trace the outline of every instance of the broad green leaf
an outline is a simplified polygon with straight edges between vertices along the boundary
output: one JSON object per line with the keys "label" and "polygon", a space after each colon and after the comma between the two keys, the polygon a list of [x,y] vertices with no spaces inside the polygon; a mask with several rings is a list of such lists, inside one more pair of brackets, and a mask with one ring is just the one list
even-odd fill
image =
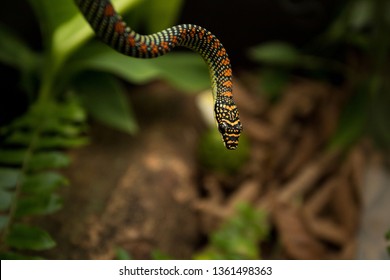
{"label": "broad green leaf", "polygon": [[42,152],[34,153],[31,158],[28,165],[29,170],[36,171],[45,169],[60,168],[65,167],[69,165],[70,161],[69,157],[65,154],[61,152],[53,151],[46,151]]}
{"label": "broad green leaf", "polygon": [[[62,16],[63,21],[57,25],[53,32],[52,41],[53,59],[57,59],[54,63],[57,67],[73,52],[83,44],[91,37],[93,36],[93,32],[81,14],[76,8],[74,1],[66,0],[67,4],[72,6],[70,7],[66,6],[66,11],[69,13],[66,18]],[[134,7],[140,0],[113,0],[114,7],[119,13],[123,13],[128,10]],[[61,9],[51,7],[56,5],[57,1],[47,0],[40,0],[51,3],[50,11],[55,10],[54,15],[58,12],[62,13]],[[72,13],[72,17],[68,16]],[[58,21],[54,22],[58,24]]]}
{"label": "broad green leaf", "polygon": [[211,87],[210,75],[209,72],[208,67],[199,54],[195,53],[189,53],[176,52],[157,58],[153,63],[159,68],[162,77],[172,85],[180,90],[183,90],[189,92],[198,92]]}
{"label": "broad green leaf", "polygon": [[47,232],[39,228],[25,225],[23,224],[14,224],[11,228],[6,240],[7,245],[17,249],[38,250],[44,250],[52,248],[56,245],[55,241],[53,240]]}
{"label": "broad green leaf", "polygon": [[43,172],[33,175],[29,175],[24,178],[22,185],[22,189],[24,193],[31,194],[42,194],[54,191],[57,188],[68,184],[68,180],[62,175],[58,173],[52,172]]}
{"label": "broad green leaf", "polygon": [[102,43],[94,43],[96,44],[91,44],[80,50],[74,58],[70,62],[65,70],[68,75],[85,70],[97,70],[111,73],[133,83],[145,83],[161,76],[160,72],[152,60],[139,59],[125,56],[119,53]]}
{"label": "broad green leaf", "polygon": [[49,195],[33,195],[22,197],[18,200],[17,210],[15,215],[18,217],[22,217],[28,215],[41,215],[50,214],[55,212],[62,208],[62,199],[56,194],[51,194]]}
{"label": "broad green leaf", "polygon": [[148,82],[154,79],[164,79],[174,86],[181,90],[191,92],[203,90],[211,85],[208,68],[201,56],[195,53],[186,53],[174,52],[164,56],[149,60],[130,57],[125,56],[106,46],[100,43],[98,44],[91,44],[82,49],[75,55],[67,66],[66,70],[67,76],[85,70],[97,70],[111,73],[124,79],[130,82],[140,84]]}
{"label": "broad green leaf", "polygon": [[2,188],[6,189],[7,188],[14,188],[18,183],[21,178],[21,175],[20,170],[11,168],[0,168],[0,189]]}
{"label": "broad green leaf", "polygon": [[149,34],[157,32],[169,27],[175,24],[183,3],[183,0],[168,0],[164,1],[158,0],[144,0],[141,5],[140,5],[144,15],[144,21],[146,28],[146,30]]}
{"label": "broad green leaf", "polygon": [[13,193],[3,189],[0,189],[0,211],[4,211],[8,209],[11,205],[13,198]]}
{"label": "broad green leaf", "polygon": [[290,66],[296,65],[300,59],[300,54],[295,48],[290,45],[286,43],[278,42],[272,42],[270,43],[266,43],[256,47],[252,48],[250,52],[250,56],[255,60],[264,63],[277,65]]}
{"label": "broad green leaf", "polygon": [[85,74],[77,81],[76,86],[78,92],[88,112],[96,119],[110,126],[131,134],[135,133],[137,129],[137,125],[128,104],[128,101],[125,96],[122,89],[117,80],[107,75],[99,73],[89,75]]}
{"label": "broad green leaf", "polygon": [[16,164],[21,165],[25,159],[25,158],[27,155],[27,150],[25,149],[10,149],[6,150],[2,149],[4,150],[0,150],[0,163],[5,164],[11,164],[15,165]]}

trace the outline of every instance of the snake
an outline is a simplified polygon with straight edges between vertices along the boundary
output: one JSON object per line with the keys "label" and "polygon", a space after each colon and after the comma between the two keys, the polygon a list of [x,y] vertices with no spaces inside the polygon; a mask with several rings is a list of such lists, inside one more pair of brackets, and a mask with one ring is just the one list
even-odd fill
{"label": "snake", "polygon": [[106,44],[115,50],[125,55],[137,58],[155,58],[171,52],[177,46],[185,47],[200,54],[208,66],[211,78],[212,92],[214,104],[214,116],[225,147],[230,150],[236,149],[238,145],[240,134],[243,128],[240,121],[238,109],[233,99],[232,67],[227,52],[218,38],[208,30],[200,26],[192,24],[180,24],[149,35],[141,35],[128,26],[123,20],[109,0],[74,0],[76,5],[92,28],[97,37]]}

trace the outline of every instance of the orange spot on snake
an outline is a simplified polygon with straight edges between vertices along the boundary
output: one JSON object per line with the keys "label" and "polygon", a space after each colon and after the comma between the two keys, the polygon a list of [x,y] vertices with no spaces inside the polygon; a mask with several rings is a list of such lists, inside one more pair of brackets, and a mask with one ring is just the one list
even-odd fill
{"label": "orange spot on snake", "polygon": [[192,38],[194,38],[196,34],[196,29],[197,28],[193,27],[190,32],[191,39]]}
{"label": "orange spot on snake", "polygon": [[147,45],[143,43],[143,45],[142,43],[139,47],[139,51],[143,53],[146,53],[147,51]]}
{"label": "orange spot on snake", "polygon": [[[233,97],[233,95],[231,91],[228,91],[222,94],[223,95],[227,97]],[[230,107],[229,109],[231,109]]]}
{"label": "orange spot on snake", "polygon": [[151,51],[153,55],[157,55],[158,53],[158,48],[156,44],[155,43],[151,43]]}
{"label": "orange spot on snake", "polygon": [[118,34],[123,34],[125,30],[125,26],[124,22],[120,21],[117,21],[115,25],[115,32],[120,33]]}
{"label": "orange spot on snake", "polygon": [[169,50],[169,46],[168,42],[164,41],[163,40],[160,44],[163,49],[165,50]]}
{"label": "orange spot on snake", "polygon": [[130,36],[128,36],[128,39],[127,39],[130,46],[133,47],[135,46],[135,41],[134,37]]}
{"label": "orange spot on snake", "polygon": [[219,56],[225,56],[226,55],[226,51],[223,47],[223,49],[219,50],[217,54]]}
{"label": "orange spot on snake", "polygon": [[205,31],[202,29],[198,34],[199,38],[202,39],[204,35]]}
{"label": "orange spot on snake", "polygon": [[177,36],[173,36],[175,35],[171,36],[171,40],[173,44],[177,44],[178,40]]}
{"label": "orange spot on snake", "polygon": [[220,62],[224,65],[226,65],[230,64],[230,60],[226,57],[227,58],[225,58]]}
{"label": "orange spot on snake", "polygon": [[231,76],[232,74],[232,70],[229,68],[230,69],[226,69],[223,74],[225,76]]}
{"label": "orange spot on snake", "polygon": [[187,30],[185,29],[180,29],[181,36],[184,40],[186,38],[187,34]]}
{"label": "orange spot on snake", "polygon": [[223,86],[228,87],[232,87],[232,82],[230,81],[225,81],[223,84]]}
{"label": "orange spot on snake", "polygon": [[108,4],[105,6],[104,12],[104,16],[109,17],[113,16],[115,13],[115,11],[113,7],[110,3],[106,3]]}

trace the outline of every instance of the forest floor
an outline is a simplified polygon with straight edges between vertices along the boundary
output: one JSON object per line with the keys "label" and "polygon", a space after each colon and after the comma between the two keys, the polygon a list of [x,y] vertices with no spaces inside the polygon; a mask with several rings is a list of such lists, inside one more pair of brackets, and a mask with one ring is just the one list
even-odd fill
{"label": "forest floor", "polygon": [[202,167],[198,161],[197,150],[200,136],[206,129],[196,105],[195,95],[188,95],[178,92],[160,81],[131,90],[130,99],[141,130],[133,137],[93,122],[89,131],[91,142],[88,146],[71,152],[72,164],[65,172],[70,180],[70,186],[63,190],[64,208],[56,214],[45,220],[45,224],[59,245],[46,253],[49,259],[114,259],[116,247],[128,251],[134,259],[150,259],[153,251],[158,250],[177,259],[189,259],[207,243],[207,238],[223,221],[234,213],[236,203],[243,200],[268,213],[271,234],[265,243],[262,258],[271,259],[354,259],[357,255],[363,205],[362,188],[365,178],[365,171],[371,163],[382,163],[382,158],[367,140],[361,140],[346,151],[328,148],[328,144],[337,127],[341,111],[350,94],[349,88],[338,88],[321,82],[303,79],[297,79],[286,87],[279,100],[271,103],[259,94],[258,82],[249,75],[242,75],[235,83],[235,99],[240,111],[245,134],[250,142],[250,158],[235,174],[224,175]]}

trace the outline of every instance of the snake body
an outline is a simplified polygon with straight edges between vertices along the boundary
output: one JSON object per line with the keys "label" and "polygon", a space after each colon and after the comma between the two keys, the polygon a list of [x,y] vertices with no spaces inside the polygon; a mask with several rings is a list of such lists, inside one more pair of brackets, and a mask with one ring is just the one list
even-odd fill
{"label": "snake body", "polygon": [[185,24],[174,26],[150,35],[142,35],[137,33],[125,24],[122,18],[115,10],[111,2],[107,0],[75,0],[76,4],[99,38],[105,43],[120,53],[133,57],[140,58],[154,58],[168,53],[177,46],[181,46],[186,47],[200,54],[208,65],[212,81],[212,88],[214,100],[214,108],[215,118],[225,146],[229,149],[236,149],[242,128],[238,111],[233,99],[232,86],[232,74],[231,65],[226,50],[218,39],[209,31],[202,27],[191,24]]}

